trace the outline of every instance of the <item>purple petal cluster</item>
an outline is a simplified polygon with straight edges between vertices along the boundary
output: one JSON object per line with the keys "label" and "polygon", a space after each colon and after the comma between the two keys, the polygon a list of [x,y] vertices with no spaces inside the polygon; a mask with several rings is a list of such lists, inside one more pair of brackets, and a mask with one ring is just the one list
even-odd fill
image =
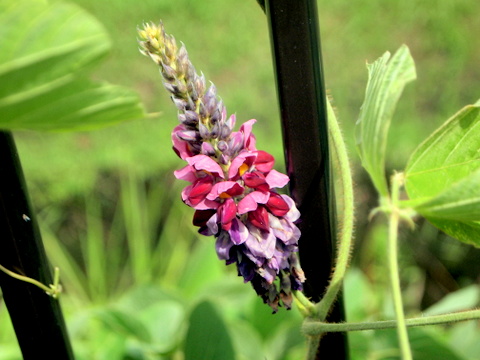
{"label": "purple petal cluster", "polygon": [[204,77],[198,75],[189,60],[185,47],[177,48],[174,38],[164,32],[163,25],[149,25],[139,32],[142,52],[152,58],[160,67],[164,80],[164,84],[179,112],[179,124],[172,131],[173,148],[177,155],[188,163],[185,167],[174,172],[176,178],[189,182],[182,192],[182,201],[195,210],[193,224],[198,226],[200,234],[213,235],[216,239],[216,251],[219,258],[229,264],[236,264],[239,275],[243,277],[245,282],[251,282],[256,292],[276,312],[280,303],[290,309],[292,300],[292,290],[301,290],[305,278],[299,264],[297,255],[300,232],[295,223],[299,220],[300,214],[291,198],[276,191],[290,182],[288,176],[273,169],[274,156],[256,148],[256,139],[251,130],[256,120],[250,120],[241,125],[239,131],[233,131],[236,120],[234,115],[227,118],[226,108],[218,98],[213,83],[207,90]]}

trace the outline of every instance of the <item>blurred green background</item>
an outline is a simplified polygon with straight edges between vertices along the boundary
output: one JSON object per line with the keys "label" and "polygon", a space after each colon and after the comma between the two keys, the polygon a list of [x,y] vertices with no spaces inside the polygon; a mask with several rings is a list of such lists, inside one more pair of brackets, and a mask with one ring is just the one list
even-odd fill
{"label": "blurred green background", "polygon": [[[266,17],[255,1],[137,0],[75,0],[77,4],[101,20],[113,40],[113,51],[97,69],[93,77],[138,90],[149,112],[158,114],[152,118],[134,121],[91,132],[62,133],[20,132],[14,133],[31,195],[51,262],[61,268],[65,291],[62,302],[78,359],[182,359],[193,346],[187,335],[198,308],[214,303],[219,321],[224,322],[237,359],[300,359],[303,355],[303,341],[298,329],[301,320],[295,310],[272,315],[235,272],[216,259],[213,239],[199,237],[190,225],[193,211],[180,202],[181,183],[174,181],[172,171],[184,165],[171,150],[170,131],[177,124],[176,111],[163,88],[156,66],[138,52],[135,29],[145,22],[163,20],[167,31],[186,44],[193,65],[215,84],[230,113],[236,113],[238,123],[256,117],[257,145],[276,156],[279,171],[283,165],[280,125]],[[375,195],[359,164],[353,145],[353,128],[363,99],[367,76],[365,61],[372,62],[387,50],[394,52],[403,42],[409,46],[416,62],[418,80],[406,88],[392,123],[387,167],[401,171],[416,145],[462,106],[476,102],[480,96],[480,45],[480,2],[473,0],[340,0],[318,2],[326,83],[348,142],[355,176],[358,215],[355,266],[348,278],[346,291],[348,320],[382,319],[393,316],[385,277],[385,229],[381,218],[367,224],[365,215],[376,204]],[[426,223],[420,222],[415,232],[402,233],[402,277],[407,313],[412,314],[425,310],[442,298],[441,311],[478,305],[478,252],[439,233]],[[480,352],[478,324],[466,324],[411,332],[416,359],[475,359]],[[350,337],[352,359],[398,359],[394,333],[385,332],[354,334]],[[19,359],[18,351],[4,306],[0,308],[0,359]]]}

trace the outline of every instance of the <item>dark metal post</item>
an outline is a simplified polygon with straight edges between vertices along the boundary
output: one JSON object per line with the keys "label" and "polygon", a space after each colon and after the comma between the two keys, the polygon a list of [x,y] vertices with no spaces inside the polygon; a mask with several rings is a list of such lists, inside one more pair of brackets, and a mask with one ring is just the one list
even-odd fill
{"label": "dark metal post", "polygon": [[[35,218],[30,206],[23,173],[11,133],[0,131],[0,264],[12,271],[35,279],[47,285],[53,283],[52,276]],[[6,305],[10,315],[23,356],[25,360],[35,359],[73,359],[73,354],[58,300],[54,299],[35,286],[13,278],[0,271],[0,285]]]}
{"label": "dark metal post", "polygon": [[[276,77],[277,88],[281,113],[287,172],[291,180],[290,185],[291,194],[297,203],[302,215],[299,226],[302,232],[299,247],[301,264],[306,274],[305,294],[316,302],[320,300],[328,283],[331,274],[334,252],[334,237],[331,232],[334,227],[334,201],[330,178],[328,142],[326,98],[322,65],[316,0],[267,0],[265,9],[268,18]],[[338,360],[347,358],[346,334],[340,333],[331,333],[322,338],[317,354],[317,358]],[[334,322],[344,321],[342,301],[338,301],[327,320]]]}

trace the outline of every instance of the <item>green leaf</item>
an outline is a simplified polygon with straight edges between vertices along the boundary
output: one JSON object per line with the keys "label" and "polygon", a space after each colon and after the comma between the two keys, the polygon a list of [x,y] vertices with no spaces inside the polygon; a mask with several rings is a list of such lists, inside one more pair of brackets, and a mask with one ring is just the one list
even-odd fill
{"label": "green leaf", "polygon": [[139,319],[147,326],[150,331],[152,342],[152,349],[160,353],[165,353],[173,349],[179,341],[181,334],[181,329],[185,316],[185,312],[182,305],[175,301],[161,301],[143,310],[139,315]]}
{"label": "green leaf", "polygon": [[388,195],[388,189],[385,177],[385,156],[388,132],[391,120],[397,103],[405,85],[416,78],[414,62],[407,47],[403,44],[390,60],[390,52],[386,53],[372,64],[367,65],[369,75],[365,97],[356,126],[356,137],[357,147],[363,166],[367,171],[380,194],[384,196]]}
{"label": "green leaf", "polygon": [[200,359],[219,360],[235,360],[235,355],[231,339],[225,324],[223,320],[211,302],[203,301],[194,308],[190,317],[190,323],[185,342],[185,360],[196,360]]}
{"label": "green leaf", "polygon": [[61,130],[86,130],[125,120],[140,118],[144,116],[138,97],[133,91],[117,86],[85,80],[86,73],[105,56],[111,45],[107,34],[99,22],[77,6],[56,2],[50,4],[43,1],[33,0],[14,1],[0,0],[0,97],[0,128],[10,129]]}
{"label": "green leaf", "polygon": [[480,288],[476,285],[472,285],[456,291],[447,295],[438,302],[433,305],[421,313],[423,316],[444,314],[452,312],[463,311],[471,309],[475,307],[479,304],[480,300]]}
{"label": "green leaf", "polygon": [[430,200],[422,203],[416,206],[415,210],[426,217],[431,217],[443,219],[463,221],[480,221],[480,169],[470,175],[455,183],[444,191]]}
{"label": "green leaf", "polygon": [[441,230],[463,242],[480,247],[480,233],[479,202],[480,190],[478,185],[480,174],[480,103],[463,108],[425,140],[415,151],[409,159],[406,170],[405,186],[410,199],[421,202],[414,208]]}
{"label": "green leaf", "polygon": [[130,336],[147,343],[151,341],[151,337],[149,331],[141,321],[135,318],[132,314],[116,309],[103,308],[95,311],[95,317],[101,321],[107,328],[118,334],[122,334],[125,336]]}
{"label": "green leaf", "polygon": [[[456,350],[451,347],[439,331],[433,328],[426,328],[416,327],[408,329],[408,335],[413,357],[416,360],[429,360],[433,359],[452,360],[466,360],[462,355],[458,354]],[[398,337],[396,331],[392,329],[375,331],[375,358],[390,359],[400,359],[400,350],[394,351],[398,344]],[[380,356],[380,354],[384,355],[389,354],[391,356]],[[369,356],[373,357],[374,353]]]}

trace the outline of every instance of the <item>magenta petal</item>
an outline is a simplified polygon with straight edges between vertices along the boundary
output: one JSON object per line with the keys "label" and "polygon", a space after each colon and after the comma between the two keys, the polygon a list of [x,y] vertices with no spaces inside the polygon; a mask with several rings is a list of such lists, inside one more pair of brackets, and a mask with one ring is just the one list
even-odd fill
{"label": "magenta petal", "polygon": [[256,169],[262,172],[268,172],[273,169],[274,161],[274,157],[270,154],[264,151],[260,150],[258,151],[257,152],[257,157],[255,161],[255,165]]}
{"label": "magenta petal", "polygon": [[219,164],[209,157],[205,155],[197,155],[192,157],[187,158],[186,161],[197,170],[204,170],[219,177],[224,178],[223,171]]}
{"label": "magenta petal", "polygon": [[174,176],[178,179],[184,180],[187,181],[192,182],[192,183],[197,180],[196,174],[195,173],[195,169],[189,165],[188,165],[183,168],[179,170],[174,171]]}
{"label": "magenta petal", "polygon": [[247,213],[247,212],[256,210],[258,206],[258,204],[265,204],[268,200],[270,195],[271,194],[258,191],[254,191],[243,198],[238,204],[238,213],[241,214]]}
{"label": "magenta petal", "polygon": [[256,155],[252,153],[246,152],[242,152],[232,160],[228,173],[229,180],[230,179],[235,179],[238,175],[240,167],[244,164],[248,164],[247,165],[249,168],[253,163],[256,157]]}
{"label": "magenta petal", "polygon": [[229,198],[231,199],[226,199],[226,200],[219,208],[220,213],[221,211],[220,219],[221,217],[222,228],[225,230],[229,230],[232,225],[232,220],[236,217],[236,213],[237,207],[233,199]]}
{"label": "magenta petal", "polygon": [[236,196],[242,194],[244,190],[242,186],[236,182],[234,181],[222,181],[215,184],[208,195],[207,194],[207,199],[212,200],[214,200],[218,198],[221,194],[225,193],[229,195],[230,196]]}
{"label": "magenta petal", "polygon": [[171,137],[173,145],[174,150],[180,158],[184,159],[183,160],[194,155],[191,151],[187,142],[179,138],[176,133],[179,131],[183,131],[187,129],[185,127],[183,124],[179,124],[181,125],[176,126],[172,132]]}
{"label": "magenta petal", "polygon": [[197,210],[202,210],[217,209],[220,205],[220,203],[206,199],[204,199],[198,203],[194,205],[191,204],[187,201],[185,202],[190,206]]}
{"label": "magenta petal", "polygon": [[190,203],[195,205],[206,198],[206,197],[210,192],[213,186],[213,181],[212,177],[208,176],[208,177],[199,178],[193,185],[188,196]]}
{"label": "magenta petal", "polygon": [[281,188],[285,186],[289,181],[289,177],[288,176],[277,171],[273,169],[273,170],[270,171],[266,177],[266,182],[269,184],[270,188]]}
{"label": "magenta petal", "polygon": [[268,212],[264,206],[259,206],[256,210],[248,213],[248,222],[256,227],[265,231],[270,231],[269,224]]}
{"label": "magenta petal", "polygon": [[256,121],[255,119],[252,119],[248,121],[241,125],[240,130],[244,135],[244,147],[250,151],[254,151],[255,149],[255,138],[253,134],[252,133],[252,128]]}
{"label": "magenta petal", "polygon": [[286,201],[278,194],[272,191],[271,193],[270,191],[270,197],[266,205],[270,212],[276,216],[281,217],[285,216],[288,212],[290,208]]}

